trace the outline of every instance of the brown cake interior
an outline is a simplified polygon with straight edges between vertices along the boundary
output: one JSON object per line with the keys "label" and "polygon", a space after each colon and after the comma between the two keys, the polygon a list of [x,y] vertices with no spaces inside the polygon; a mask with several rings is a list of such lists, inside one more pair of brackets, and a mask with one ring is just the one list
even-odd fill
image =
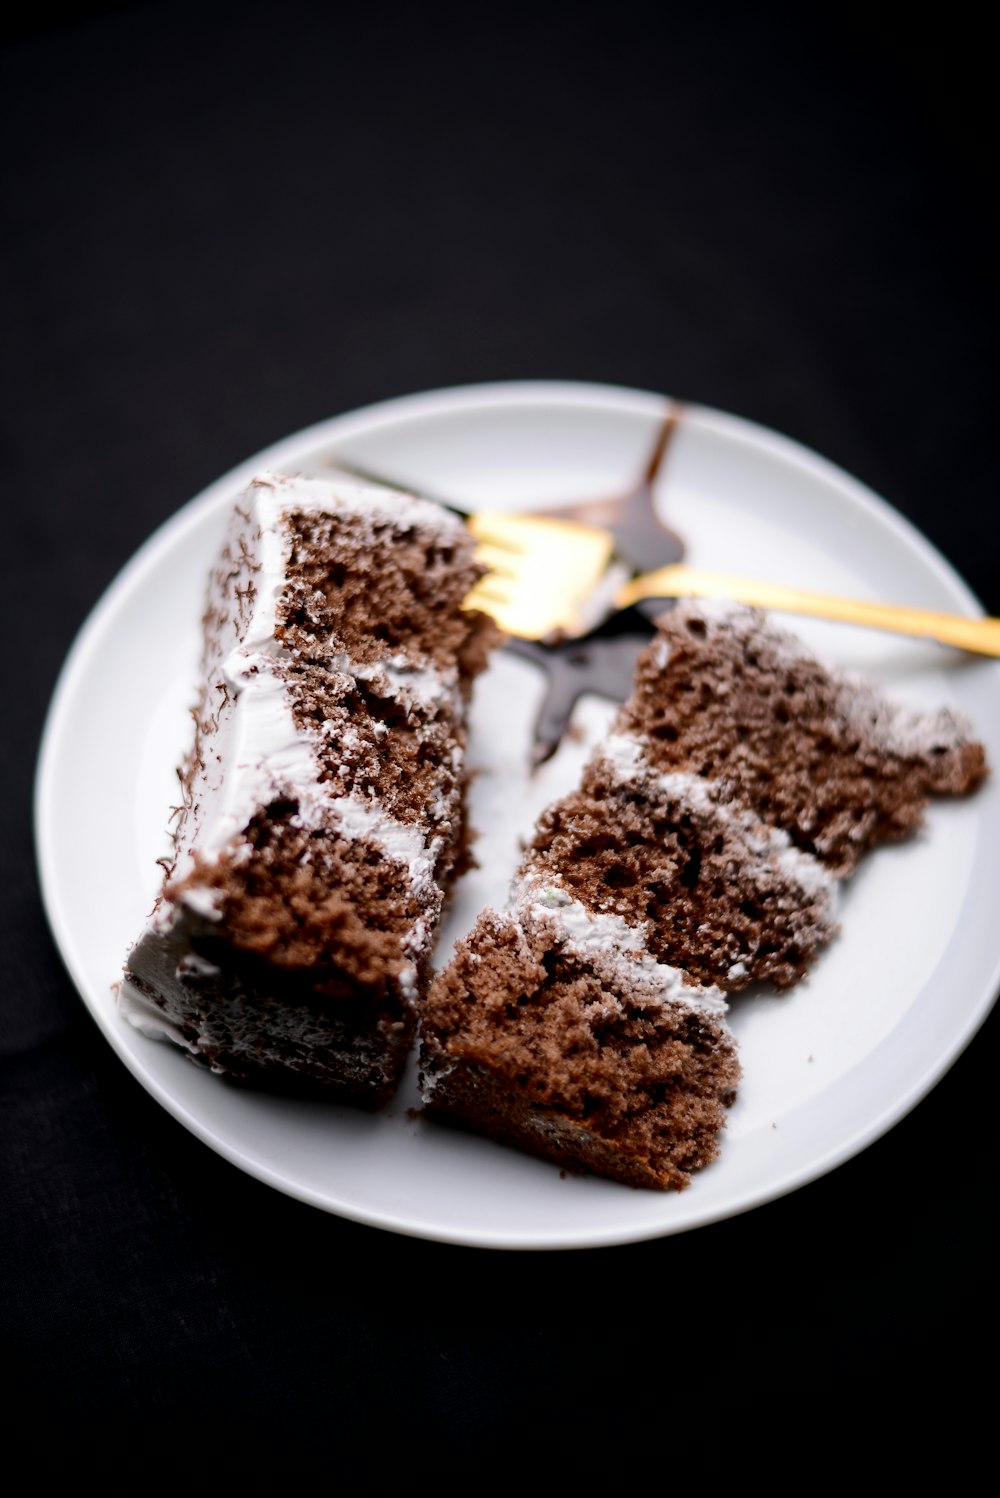
{"label": "brown cake interior", "polygon": [[[285,592],[279,612],[278,636],[293,655],[322,658],[331,648],[345,650],[360,665],[383,661],[387,654],[399,652],[414,665],[430,664],[451,670],[458,662],[463,682],[476,673],[484,661],[484,622],[482,616],[460,610],[462,601],[482,572],[469,553],[461,554],[452,537],[429,527],[397,525],[365,515],[329,515],[307,511],[289,516],[292,545]],[[358,561],[375,553],[380,566],[358,566]]]}
{"label": "brown cake interior", "polygon": [[486,911],[431,992],[425,1022],[435,1035],[433,1055],[425,1054],[428,1108],[576,1171],[586,1168],[620,1181],[659,1188],[685,1186],[692,1170],[715,1158],[726,1106],[735,1092],[739,1072],[734,1050],[713,1017],[679,1005],[667,1006],[637,968],[630,976],[612,961],[581,959],[546,922],[524,926]]}
{"label": "brown cake interior", "polygon": [[[460,707],[498,634],[486,616],[461,610],[460,603],[482,570],[431,526],[397,528],[364,515],[290,511],[284,520],[294,541],[278,612],[277,636],[291,653],[259,664],[282,678],[297,725],[311,734],[320,776],[338,796],[360,796],[398,822],[428,825],[437,842],[433,876],[445,892],[468,861],[464,719]],[[288,966],[337,961],[358,978],[376,961],[397,972],[404,964],[400,936],[420,913],[399,867],[366,838],[343,839],[329,830],[305,832],[295,826],[295,786],[289,785],[247,827],[248,860],[242,847],[209,870],[200,865],[169,893],[175,897],[195,881],[224,895],[223,922],[232,946]],[[451,674],[456,690],[423,700],[417,692],[396,690],[385,674],[386,651],[391,648],[397,682],[431,664]],[[436,923],[442,903],[439,897],[427,914]],[[211,717],[198,740],[211,733],[218,721]],[[198,765],[188,766],[188,786]]]}
{"label": "brown cake interior", "polygon": [[404,966],[402,939],[426,906],[413,892],[402,866],[386,858],[382,849],[368,840],[342,838],[334,829],[305,829],[294,824],[295,802],[267,806],[249,825],[243,848],[206,867],[198,861],[190,878],[169,891],[172,898],[181,898],[188,883],[220,895],[221,927],[228,945],[287,970],[304,970],[314,977],[319,968],[338,970],[353,983],[380,984]]}
{"label": "brown cake interior", "polygon": [[405,700],[377,680],[365,679],[324,666],[297,662],[281,667],[297,724],[322,735],[317,747],[323,780],[340,795],[358,795],[380,805],[391,817],[402,822],[423,821],[436,802],[447,803],[461,780],[460,765],[466,741],[465,727],[454,702],[447,697],[437,701]]}
{"label": "brown cake interior", "polygon": [[952,713],[920,714],[889,704],[864,683],[827,671],[790,635],[768,624],[756,610],[714,611],[698,604],[683,604],[660,621],[661,637],[640,657],[633,694],[618,719],[623,730],[643,736],[648,760],[659,769],[688,771],[721,782],[765,821],[786,830],[798,846],[816,854],[836,875],[850,874],[866,850],[881,841],[902,838],[918,825],[931,794],[969,792],[986,773],[984,751]]}
{"label": "brown cake interior", "polygon": [[593,912],[620,915],[629,926],[644,929],[647,950],[660,962],[675,964],[682,955],[684,968],[695,981],[737,990],[753,980],[769,980],[779,987],[794,985],[832,931],[831,891],[827,883],[806,883],[785,870],[762,827],[755,847],[753,837],[724,807],[693,805],[680,795],[659,789],[654,776],[621,785],[606,760],[598,758],[586,769],[581,787],[549,808],[541,818],[527,858],[533,878],[552,877]]}

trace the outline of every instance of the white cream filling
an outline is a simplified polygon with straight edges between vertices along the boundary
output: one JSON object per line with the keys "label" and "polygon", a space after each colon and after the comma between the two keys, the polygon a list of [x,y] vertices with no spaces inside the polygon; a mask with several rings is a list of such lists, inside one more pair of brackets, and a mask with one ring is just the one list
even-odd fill
{"label": "white cream filling", "polygon": [[772,860],[783,874],[809,893],[826,896],[832,916],[839,891],[838,883],[829,871],[815,856],[795,847],[785,831],[762,822],[750,808],[741,802],[720,800],[717,784],[706,778],[689,772],[658,773],[645,759],[642,741],[630,734],[612,733],[599,746],[596,755],[610,766],[614,777],[621,784],[642,780],[682,807],[715,817],[729,827],[755,855]]}
{"label": "white cream filling", "polygon": [[344,652],[336,652],[329,657],[330,667],[358,680],[370,682],[388,697],[414,700],[423,705],[432,706],[443,701],[457,701],[459,694],[457,671],[445,672],[427,664],[418,666],[409,662],[405,656],[398,654],[376,663],[363,664],[354,661]]}
{"label": "white cream filling", "polygon": [[719,1021],[724,1020],[728,1007],[725,997],[717,987],[695,985],[682,969],[657,962],[646,949],[644,932],[630,926],[618,915],[592,912],[558,885],[523,874],[512,886],[510,905],[512,918],[516,920],[520,914],[552,924],[571,952],[588,963],[599,959],[610,965],[626,984],[640,982],[658,990],[662,1002],[681,1005]]}

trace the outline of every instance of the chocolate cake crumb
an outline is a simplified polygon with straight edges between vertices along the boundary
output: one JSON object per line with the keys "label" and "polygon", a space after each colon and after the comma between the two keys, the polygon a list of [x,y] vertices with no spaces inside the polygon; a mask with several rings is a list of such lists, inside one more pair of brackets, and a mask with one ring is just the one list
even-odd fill
{"label": "chocolate cake crumb", "polygon": [[428,984],[430,951],[448,892],[467,856],[465,718],[471,683],[497,637],[492,623],[460,605],[481,571],[473,559],[473,542],[460,521],[436,505],[373,487],[268,475],[253,483],[238,505],[211,580],[203,619],[204,651],[193,747],[180,773],[183,799],[175,828],[175,849],[157,908],[130,957],[118,1001],[142,1028],[155,1027],[225,1074],[269,1086],[314,1086],[366,1107],[381,1105],[396,1087],[414,1033],[416,1000]]}
{"label": "chocolate cake crumb", "polygon": [[668,778],[631,766],[626,778],[612,760],[598,755],[585,771],[580,789],[550,807],[540,820],[526,865],[535,879],[549,881],[569,891],[592,912],[614,914],[645,933],[646,947],[658,961],[674,963],[682,953],[684,970],[696,981],[734,990],[765,979],[784,989],[799,980],[818,949],[833,933],[834,882],[809,865],[782,834],[716,800],[700,781],[692,786],[679,776]]}

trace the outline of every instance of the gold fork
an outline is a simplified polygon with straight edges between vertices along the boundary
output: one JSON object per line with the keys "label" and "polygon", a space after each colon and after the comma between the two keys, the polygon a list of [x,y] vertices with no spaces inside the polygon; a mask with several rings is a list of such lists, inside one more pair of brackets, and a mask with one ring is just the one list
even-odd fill
{"label": "gold fork", "polygon": [[476,560],[489,569],[467,596],[462,607],[487,612],[504,632],[537,641],[551,635],[576,636],[598,621],[612,604],[611,590],[601,585],[606,581],[614,544],[609,532],[598,526],[540,516],[489,512],[468,515],[465,523],[477,541]]}
{"label": "gold fork", "polygon": [[[639,576],[616,589],[611,598],[599,588],[612,552],[612,538],[600,528],[527,516],[488,515],[469,517],[468,526],[482,542],[476,554],[491,570],[464,602],[491,615],[505,632],[530,640],[577,636],[608,612],[609,603],[621,610],[645,600],[697,597],[724,598],[770,610],[846,622],[911,636],[925,637],[969,651],[1000,657],[1000,618],[969,618],[948,613],[841,597],[681,564],[671,565]],[[602,533],[607,544],[602,552],[598,541]]]}
{"label": "gold fork", "polygon": [[1000,618],[971,618],[942,612],[841,597],[680,564],[666,567],[640,576],[622,586],[615,595],[616,606],[623,609],[643,599],[687,597],[719,597],[772,610],[841,621],[906,635],[929,638],[971,652],[1000,657]]}
{"label": "gold fork", "polygon": [[[973,652],[1000,658],[1000,618],[978,618],[841,597],[680,564],[663,567],[623,583],[610,564],[615,548],[613,535],[602,526],[541,515],[467,512],[449,503],[446,507],[463,516],[478,543],[477,558],[490,570],[465,599],[464,606],[488,613],[506,633],[528,640],[569,639],[584,633],[613,609],[625,609],[640,601],[684,597],[721,597],[775,611],[824,618],[932,640]],[[403,487],[340,460],[336,466],[343,471],[393,487]]]}
{"label": "gold fork", "polygon": [[[905,635],[928,638],[975,653],[1000,657],[1000,618],[973,618],[935,611],[842,597],[679,564],[643,574],[617,588],[613,596],[613,607],[623,610],[643,600],[701,597],[724,598],[770,610],[846,622]],[[491,613],[508,633],[527,639],[543,640],[550,636],[573,636],[581,631],[556,622],[556,608],[547,616],[545,597],[537,595],[535,582],[528,583],[528,571],[515,566],[502,575],[490,575],[490,596],[475,590],[466,603]],[[560,580],[559,619],[571,618],[574,612],[572,597],[576,580],[568,566]],[[554,547],[549,557],[553,565],[560,566],[558,547]],[[586,598],[578,598],[576,614],[581,617]],[[495,612],[494,601],[503,611]]]}
{"label": "gold fork", "polygon": [[549,515],[496,512],[470,512],[449,501],[371,471],[337,454],[329,464],[336,472],[427,499],[461,516],[477,541],[476,560],[489,569],[466,597],[463,607],[488,613],[505,633],[536,641],[551,635],[577,636],[594,624],[613,606],[613,590],[627,573],[608,572],[616,541],[610,531],[601,525]]}

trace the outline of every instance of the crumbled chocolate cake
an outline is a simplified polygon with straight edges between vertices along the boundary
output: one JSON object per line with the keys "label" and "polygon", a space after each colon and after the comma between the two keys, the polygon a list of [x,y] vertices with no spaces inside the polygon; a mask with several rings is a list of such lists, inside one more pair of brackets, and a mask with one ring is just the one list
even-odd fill
{"label": "crumbled chocolate cake", "polygon": [[791,636],[742,606],[684,603],[661,621],[659,634],[639,659],[633,693],[585,770],[578,788],[543,813],[514,883],[507,913],[485,912],[430,991],[421,1018],[421,1084],[427,1112],[574,1169],[591,1171],[639,1186],[680,1187],[714,1156],[738,1072],[723,994],[760,979],[784,989],[797,982],[834,930],[836,877],[851,873],[865,849],[914,828],[931,793],[971,791],[986,772],[983,749],[954,714],[918,714],[884,702],[867,684],[828,672]]}
{"label": "crumbled chocolate cake", "polygon": [[447,892],[465,857],[465,715],[472,678],[482,668],[496,631],[485,618],[460,607],[481,570],[472,559],[473,542],[458,519],[435,505],[370,486],[266,475],[242,495],[209,587],[194,745],[180,776],[183,790],[171,867],[149,925],[130,954],[119,1001],[133,1021],[178,1041],[221,1073],[270,1085],[320,1083],[337,1096],[368,1107],[382,1104],[395,1088],[412,1039],[417,999],[430,980],[429,956]]}

